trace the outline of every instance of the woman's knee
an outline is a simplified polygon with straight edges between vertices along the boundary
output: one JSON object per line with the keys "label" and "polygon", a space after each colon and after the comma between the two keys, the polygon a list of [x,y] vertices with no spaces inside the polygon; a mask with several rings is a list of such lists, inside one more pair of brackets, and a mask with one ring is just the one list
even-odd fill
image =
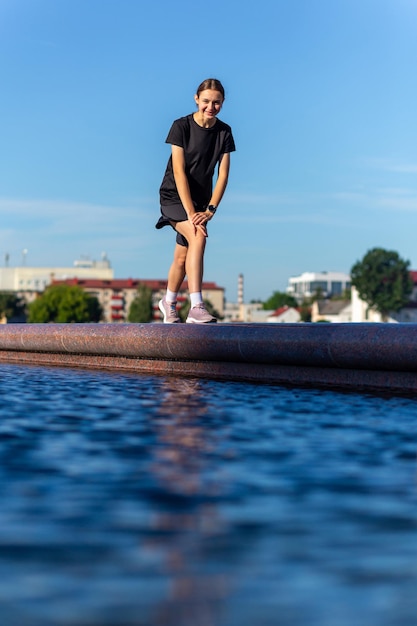
{"label": "woman's knee", "polygon": [[191,247],[195,249],[199,248],[204,250],[206,244],[206,240],[207,238],[201,231],[197,230],[188,240],[189,248]]}
{"label": "woman's knee", "polygon": [[175,230],[186,239],[189,244],[192,243],[192,244],[196,243],[201,240],[205,241],[206,237],[199,228],[197,228],[192,224],[188,221],[184,222],[177,222],[174,226]]}

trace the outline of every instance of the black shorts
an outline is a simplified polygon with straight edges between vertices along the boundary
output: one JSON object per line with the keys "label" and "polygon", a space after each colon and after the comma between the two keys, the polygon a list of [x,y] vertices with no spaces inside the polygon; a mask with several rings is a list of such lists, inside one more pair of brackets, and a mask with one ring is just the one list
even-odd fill
{"label": "black shorts", "polygon": [[[188,217],[186,212],[181,203],[178,205],[168,205],[161,206],[161,216],[155,226],[158,230],[166,226],[172,226],[171,222],[176,222],[187,221]],[[188,242],[184,236],[177,232],[176,238],[176,242],[180,245],[188,247]],[[205,208],[199,208],[195,207],[197,212],[205,211]]]}

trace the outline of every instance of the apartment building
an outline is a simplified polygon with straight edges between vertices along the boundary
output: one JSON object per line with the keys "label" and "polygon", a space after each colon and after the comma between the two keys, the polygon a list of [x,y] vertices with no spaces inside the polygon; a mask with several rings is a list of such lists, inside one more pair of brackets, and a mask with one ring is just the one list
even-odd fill
{"label": "apartment building", "polygon": [[[159,300],[165,295],[166,287],[166,280],[152,279],[116,279],[108,280],[71,278],[64,280],[54,280],[52,284],[76,285],[97,298],[103,310],[103,321],[108,322],[119,323],[127,321],[130,307],[140,285],[144,285],[152,290],[153,321],[158,322],[162,321],[162,315],[158,307]],[[209,301],[222,317],[224,313],[224,288],[220,287],[213,282],[203,282],[202,289],[203,299]],[[179,308],[188,298],[188,285],[186,281],[182,284],[178,297]]]}
{"label": "apartment building", "polygon": [[341,272],[324,271],[322,272],[305,272],[299,276],[291,277],[290,276],[286,292],[294,297],[300,302],[305,298],[310,298],[318,292],[320,292],[323,298],[327,298],[335,296],[340,296],[347,290],[351,288],[351,280],[349,275]]}

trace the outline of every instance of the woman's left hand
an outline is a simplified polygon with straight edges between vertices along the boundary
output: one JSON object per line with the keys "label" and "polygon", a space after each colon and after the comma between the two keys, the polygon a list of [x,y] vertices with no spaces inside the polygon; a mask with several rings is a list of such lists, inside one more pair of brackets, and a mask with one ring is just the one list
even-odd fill
{"label": "woman's left hand", "polygon": [[204,225],[205,224],[210,220],[212,216],[211,212],[207,211],[203,211],[205,212],[196,212],[192,217],[193,224],[196,226]]}

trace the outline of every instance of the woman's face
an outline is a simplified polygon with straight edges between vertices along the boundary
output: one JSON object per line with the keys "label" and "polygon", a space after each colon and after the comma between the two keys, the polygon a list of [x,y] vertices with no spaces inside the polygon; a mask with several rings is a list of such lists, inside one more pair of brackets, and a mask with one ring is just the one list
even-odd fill
{"label": "woman's face", "polygon": [[202,115],[205,120],[209,121],[214,119],[220,111],[223,103],[223,98],[222,93],[216,90],[209,89],[202,91],[199,95],[195,95],[195,101],[198,107],[198,112]]}

